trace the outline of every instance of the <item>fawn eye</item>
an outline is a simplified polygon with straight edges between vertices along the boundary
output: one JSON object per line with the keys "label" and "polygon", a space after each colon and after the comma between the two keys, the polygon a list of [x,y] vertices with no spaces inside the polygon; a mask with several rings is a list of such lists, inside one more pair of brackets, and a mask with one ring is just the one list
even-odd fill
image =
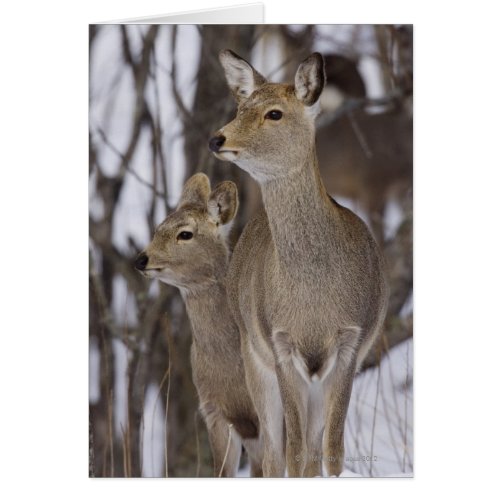
{"label": "fawn eye", "polygon": [[192,239],[193,235],[193,233],[188,231],[182,231],[177,235],[177,239],[180,240],[188,240]]}
{"label": "fawn eye", "polygon": [[268,112],[267,112],[265,116],[266,119],[268,119],[276,121],[281,119],[283,114],[280,110],[272,110]]}

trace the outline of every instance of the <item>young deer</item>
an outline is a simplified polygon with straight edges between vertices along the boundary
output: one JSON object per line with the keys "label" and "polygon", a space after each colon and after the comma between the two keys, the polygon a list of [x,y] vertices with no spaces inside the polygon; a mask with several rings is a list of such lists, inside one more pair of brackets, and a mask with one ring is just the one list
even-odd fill
{"label": "young deer", "polygon": [[137,257],[135,265],[146,277],[155,278],[179,288],[184,299],[192,327],[193,337],[191,356],[194,383],[199,396],[201,412],[207,425],[214,462],[214,474],[229,477],[235,476],[238,468],[242,442],[248,452],[253,476],[261,476],[262,457],[259,451],[259,425],[257,416],[246,386],[240,344],[239,332],[228,307],[224,283],[230,254],[226,238],[237,210],[238,198],[236,185],[230,181],[222,182],[211,192],[208,176],[200,173],[191,177],[184,187],[178,208],[157,227],[152,242]]}
{"label": "young deer", "polygon": [[[227,292],[231,309],[240,329],[247,381],[259,417],[264,448],[263,471],[266,476],[283,475],[286,464],[289,476],[320,475],[323,459],[328,475],[339,475],[343,469],[344,451],[344,426],[354,375],[382,327],[388,302],[388,287],[381,253],[366,226],[358,217],[328,196],[320,177],[316,158],[314,117],[317,113],[316,104],[325,83],[323,58],[319,53],[312,54],[297,69],[294,85],[269,83],[248,63],[227,49],[219,55],[228,83],[238,103],[238,115],[209,141],[209,148],[221,159],[233,161],[257,180],[260,185],[265,209],[248,223],[234,251],[227,277]],[[283,457],[283,415],[286,426],[286,455]]]}

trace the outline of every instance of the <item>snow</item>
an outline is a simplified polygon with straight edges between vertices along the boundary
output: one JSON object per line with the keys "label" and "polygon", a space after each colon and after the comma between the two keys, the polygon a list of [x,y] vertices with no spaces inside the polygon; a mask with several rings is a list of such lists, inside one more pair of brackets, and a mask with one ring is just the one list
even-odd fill
{"label": "snow", "polygon": [[164,404],[163,400],[160,396],[159,386],[155,383],[148,385],[145,396],[143,417],[142,450],[142,477],[161,477],[164,473],[164,469],[165,457],[164,453],[165,435],[165,417]]}
{"label": "snow", "polygon": [[[345,430],[345,467],[340,477],[413,477],[413,340],[410,339],[391,349],[381,362],[380,367],[367,370],[357,375],[354,382]],[[250,469],[247,463],[238,473],[238,477],[249,477]]]}
{"label": "snow", "polygon": [[346,449],[345,460],[353,471],[364,476],[383,476],[412,473],[413,467],[413,340],[410,339],[391,349],[382,360],[380,367],[367,370],[356,377],[353,387],[346,425],[345,436]]}
{"label": "snow", "polygon": [[363,477],[361,474],[354,472],[346,468],[346,469],[343,470],[339,477],[341,478],[348,477]]}
{"label": "snow", "polygon": [[394,198],[390,198],[385,208],[384,219],[384,236],[387,241],[393,238],[404,219],[404,212],[400,204]]}
{"label": "snow", "polygon": [[250,477],[250,464],[248,461],[245,465],[238,470],[236,478],[237,477]]}
{"label": "snow", "polygon": [[412,291],[403,305],[398,315],[402,318],[407,318],[413,311],[413,291]]}
{"label": "snow", "polygon": [[128,420],[127,415],[128,400],[127,391],[128,379],[127,375],[128,351],[124,343],[116,339],[112,339],[112,345],[113,353],[115,357],[114,370],[114,380],[113,399],[114,403],[113,412],[115,434],[121,441],[122,437],[122,432],[126,430]]}
{"label": "snow", "polygon": [[136,300],[134,294],[129,292],[125,278],[121,275],[117,274],[113,277],[113,295],[112,312],[115,323],[124,329],[137,326],[137,309]]}
{"label": "snow", "polygon": [[250,61],[253,66],[258,69],[262,75],[272,81],[282,81],[285,73],[285,67],[277,62],[283,60],[283,49],[280,42],[281,40],[280,36],[276,33],[271,33],[264,36],[260,36],[253,48]]}
{"label": "snow", "polygon": [[371,229],[370,219],[367,212],[361,208],[360,204],[351,198],[335,195],[334,197],[337,202],[341,205],[347,208],[353,212],[362,219],[365,224]]}
{"label": "snow", "polygon": [[379,63],[375,57],[363,56],[360,60],[358,67],[365,83],[368,97],[375,99],[378,98],[384,97],[385,93]]}

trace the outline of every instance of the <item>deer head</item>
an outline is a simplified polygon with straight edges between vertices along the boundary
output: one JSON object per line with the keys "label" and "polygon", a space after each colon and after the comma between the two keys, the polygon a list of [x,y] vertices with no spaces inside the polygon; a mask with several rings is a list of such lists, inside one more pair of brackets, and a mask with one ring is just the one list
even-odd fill
{"label": "deer head", "polygon": [[145,277],[154,278],[182,289],[192,290],[197,287],[203,287],[217,281],[225,273],[229,256],[227,237],[238,206],[238,195],[236,185],[229,181],[222,182],[211,192],[209,178],[204,174],[198,173],[191,177],[185,184],[177,210],[172,213],[156,228],[152,242],[136,257],[135,266]]}
{"label": "deer head", "polygon": [[209,148],[220,159],[234,162],[260,182],[285,176],[297,165],[307,158],[314,147],[314,119],[318,112],[318,100],[325,84],[325,74],[323,58],[319,53],[314,53],[301,63],[296,73],[294,85],[270,83],[248,63],[230,50],[225,50],[220,53],[220,59],[230,89],[238,104],[238,112],[234,120],[219,130],[209,142]]}

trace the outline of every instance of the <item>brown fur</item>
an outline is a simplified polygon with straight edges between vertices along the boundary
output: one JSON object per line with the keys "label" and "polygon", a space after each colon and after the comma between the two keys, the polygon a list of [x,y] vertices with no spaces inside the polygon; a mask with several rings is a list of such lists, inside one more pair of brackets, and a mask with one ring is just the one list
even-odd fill
{"label": "brown fur", "polygon": [[379,114],[369,114],[363,110],[355,110],[320,128],[316,136],[317,151],[318,159],[325,186],[329,193],[354,200],[369,218],[371,228],[379,243],[384,242],[384,215],[386,207],[391,199],[403,206],[411,196],[413,147],[412,140],[412,119],[401,110]]}
{"label": "brown fur", "polygon": [[[314,106],[324,85],[324,73],[321,55],[315,54],[302,63],[297,72],[294,86],[254,81],[247,98],[240,98],[237,117],[218,132],[226,139],[217,154],[220,158],[232,161],[250,173],[260,184],[265,208],[246,227],[235,249],[228,274],[227,289],[230,306],[242,334],[242,348],[248,383],[259,417],[264,444],[263,474],[270,476],[284,474],[283,444],[280,437],[281,421],[284,415],[286,426],[286,467],[290,476],[321,475],[321,463],[313,458],[322,454],[329,475],[338,475],[342,471],[344,454],[343,433],[354,374],[380,331],[386,313],[388,290],[381,253],[366,226],[354,213],[329,199],[320,177],[315,153]],[[239,70],[248,73],[239,79],[228,61],[231,55],[225,52],[220,57],[229,81],[248,82],[256,71],[239,63]],[[271,109],[280,110],[284,115],[276,122],[265,117]]]}
{"label": "brown fur", "polygon": [[[229,310],[224,282],[229,260],[229,252],[227,240],[227,226],[234,218],[237,208],[237,188],[232,182],[220,183],[211,194],[208,178],[203,174],[196,174],[186,182],[178,209],[159,225],[152,241],[143,253],[149,258],[144,274],[149,277],[156,278],[181,289],[192,327],[193,341],[191,356],[193,378],[200,400],[200,409],[207,425],[214,462],[214,475],[234,476],[238,468],[242,442],[248,451],[253,475],[261,475],[261,456],[259,442],[259,425],[257,416],[246,386],[238,329]],[[193,237],[186,241],[178,238],[182,231],[193,232]]]}

